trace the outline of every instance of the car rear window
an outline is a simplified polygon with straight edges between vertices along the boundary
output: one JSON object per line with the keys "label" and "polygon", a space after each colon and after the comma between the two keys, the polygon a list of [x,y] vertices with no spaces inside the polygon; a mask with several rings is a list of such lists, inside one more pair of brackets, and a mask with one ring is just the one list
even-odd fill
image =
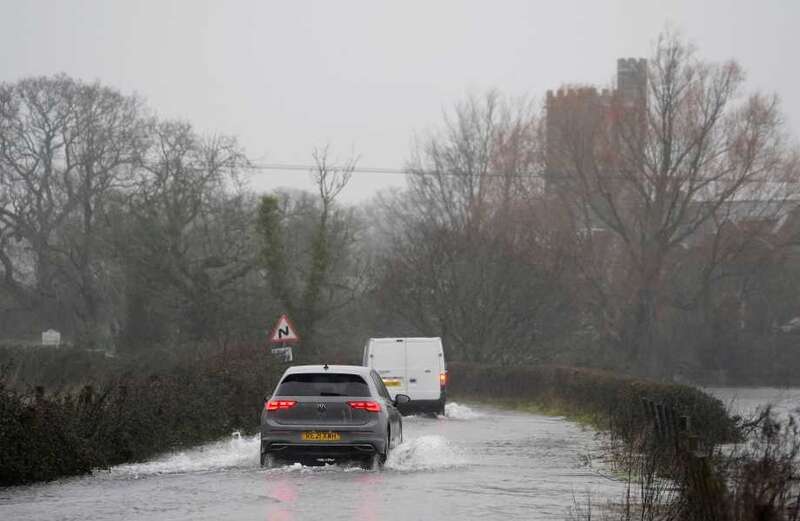
{"label": "car rear window", "polygon": [[370,390],[367,384],[360,376],[351,374],[311,373],[303,373],[301,374],[289,374],[280,384],[276,392],[276,396],[342,396],[365,397],[370,396]]}

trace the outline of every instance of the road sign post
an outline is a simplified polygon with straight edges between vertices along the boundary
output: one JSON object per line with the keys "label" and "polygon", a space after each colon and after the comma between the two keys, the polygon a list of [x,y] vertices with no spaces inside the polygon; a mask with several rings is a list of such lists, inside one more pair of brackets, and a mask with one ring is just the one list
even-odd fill
{"label": "road sign post", "polygon": [[289,318],[287,314],[282,314],[269,334],[269,341],[272,346],[271,351],[273,355],[285,362],[293,362],[293,347],[299,343],[300,339],[296,328]]}
{"label": "road sign post", "polygon": [[271,352],[275,357],[279,359],[283,362],[289,363],[293,361],[293,354],[291,346],[282,346],[278,347],[272,347]]}

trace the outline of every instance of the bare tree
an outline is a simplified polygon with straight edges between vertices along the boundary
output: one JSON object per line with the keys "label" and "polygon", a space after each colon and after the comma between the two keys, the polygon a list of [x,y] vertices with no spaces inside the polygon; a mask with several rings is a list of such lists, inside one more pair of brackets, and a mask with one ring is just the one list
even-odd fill
{"label": "bare tree", "polygon": [[[69,328],[63,317],[72,316],[79,335],[92,343],[109,339],[109,319],[102,310],[106,308],[107,278],[101,259],[99,226],[108,194],[122,186],[137,163],[142,142],[141,107],[139,100],[98,84],[86,84],[63,76],[31,78],[0,86],[0,243],[0,261],[3,267],[3,284],[19,301],[41,310],[43,322]],[[63,307],[71,312],[65,314],[59,311]]]}
{"label": "bare tree", "polygon": [[140,100],[133,97],[126,97],[113,90],[94,84],[80,89],[76,102],[77,117],[74,147],[68,147],[66,151],[77,165],[74,188],[77,206],[74,218],[68,220],[62,234],[64,244],[60,253],[65,256],[69,267],[61,271],[77,292],[77,302],[73,309],[81,326],[77,336],[88,345],[109,344],[118,330],[117,319],[112,313],[113,276],[105,261],[111,253],[106,246],[107,232],[106,220],[109,198],[113,192],[126,190],[132,182],[134,171],[139,167],[144,150],[145,130]]}
{"label": "bare tree", "polygon": [[[4,84],[0,89],[0,179],[2,183],[2,206],[0,210],[5,248],[0,254],[4,268],[4,286],[19,299],[37,303],[43,298],[54,298],[52,256],[50,245],[53,231],[62,224],[76,204],[76,199],[69,197],[72,178],[77,167],[65,151],[72,138],[70,129],[75,123],[74,101],[76,85],[67,78],[59,77],[54,79],[42,78],[23,80],[16,84]],[[32,266],[28,267],[22,257],[12,255],[10,248],[13,243],[28,250]]]}
{"label": "bare tree", "polygon": [[489,91],[482,97],[472,96],[457,104],[451,114],[445,112],[442,131],[418,139],[407,168],[411,173],[409,184],[410,201],[416,205],[418,211],[424,212],[427,220],[453,230],[477,233],[490,221],[500,215],[504,215],[517,203],[524,187],[529,186],[539,169],[539,144],[536,121],[532,103],[524,99],[508,101],[495,91]]}
{"label": "bare tree", "polygon": [[336,199],[349,181],[356,166],[358,158],[347,159],[341,166],[331,162],[329,155],[329,146],[319,149],[314,149],[313,156],[316,167],[312,174],[317,185],[319,193],[321,208],[318,225],[315,231],[311,246],[311,264],[303,296],[304,317],[310,334],[314,332],[314,327],[323,312],[320,305],[320,296],[328,279],[332,267],[331,234],[329,219]]}
{"label": "bare tree", "polygon": [[358,241],[356,219],[352,211],[339,207],[337,198],[350,180],[357,163],[357,157],[338,163],[331,159],[329,147],[315,149],[312,154],[316,167],[310,172],[318,188],[318,197],[313,200],[305,194],[263,196],[259,208],[258,226],[261,239],[261,258],[272,293],[280,300],[285,310],[294,316],[308,352],[319,353],[323,347],[316,340],[318,329],[324,320],[359,296],[364,289],[363,266],[353,254]]}
{"label": "bare tree", "polygon": [[150,308],[150,314],[162,316],[156,322],[169,325],[170,331],[161,332],[167,339],[210,338],[232,324],[226,322],[225,305],[237,283],[255,268],[252,225],[254,202],[250,201],[239,179],[240,171],[248,162],[235,139],[225,136],[201,137],[187,122],[152,122],[148,125],[149,146],[134,188],[120,201],[116,222],[118,231],[114,243],[127,271],[127,296],[129,312],[126,335],[130,341],[148,337],[144,333],[148,326],[130,313],[135,311],[134,301]]}
{"label": "bare tree", "polygon": [[571,105],[548,117],[549,170],[557,182],[555,186],[584,228],[606,230],[614,236],[616,247],[625,258],[629,274],[625,281],[626,300],[622,314],[621,339],[640,371],[658,375],[660,369],[655,334],[663,282],[672,254],[744,191],[774,180],[785,159],[785,145],[777,99],[760,95],[742,96],[743,73],[736,63],[710,64],[697,59],[692,47],[670,33],[659,37],[641,89],[619,89],[609,98],[600,101],[592,93],[581,91],[564,99]]}
{"label": "bare tree", "polygon": [[560,291],[565,263],[555,261],[553,242],[543,228],[538,204],[541,200],[541,133],[531,104],[525,100],[507,100],[494,91],[481,98],[472,97],[456,106],[452,114],[445,114],[442,130],[430,134],[412,153],[408,193],[384,199],[382,219],[388,223],[385,232],[393,241],[382,255],[383,268],[377,294],[382,307],[392,314],[403,317],[412,333],[444,336],[452,356],[473,361],[497,361],[505,363],[541,360],[552,343],[551,327],[556,327],[572,317],[564,311],[566,292]]}
{"label": "bare tree", "polygon": [[319,194],[323,210],[323,217],[327,218],[332,206],[339,195],[349,182],[359,159],[357,156],[347,159],[341,164],[334,162],[330,157],[330,145],[320,148],[315,148],[312,153],[312,157],[316,166],[312,171],[312,176],[317,187]]}

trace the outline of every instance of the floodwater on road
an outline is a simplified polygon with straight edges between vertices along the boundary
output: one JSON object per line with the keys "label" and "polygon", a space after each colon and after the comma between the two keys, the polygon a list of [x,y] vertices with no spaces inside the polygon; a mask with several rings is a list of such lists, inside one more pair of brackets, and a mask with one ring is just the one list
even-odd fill
{"label": "floodwater on road", "polygon": [[800,388],[752,387],[748,388],[734,387],[709,387],[704,390],[720,399],[732,414],[736,414],[746,418],[753,417],[762,408],[766,405],[771,405],[773,411],[779,415],[794,414],[800,413]]}
{"label": "floodwater on road", "polygon": [[574,502],[585,503],[590,495],[594,504],[620,499],[624,485],[608,476],[599,462],[602,455],[601,442],[594,432],[560,418],[450,403],[445,418],[404,418],[404,443],[394,450],[383,471],[369,471],[347,466],[304,467],[299,464],[265,471],[258,463],[259,437],[235,437],[183,452],[169,454],[151,462],[118,466],[89,476],[30,486],[0,489],[0,519],[5,520],[266,520],[394,520],[485,519],[566,519]]}

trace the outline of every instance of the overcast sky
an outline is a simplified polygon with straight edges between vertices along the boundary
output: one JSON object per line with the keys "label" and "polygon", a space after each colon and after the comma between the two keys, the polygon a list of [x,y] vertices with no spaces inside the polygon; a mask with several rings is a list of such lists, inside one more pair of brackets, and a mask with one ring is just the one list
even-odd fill
{"label": "overcast sky", "polygon": [[[356,152],[363,166],[398,168],[404,166],[413,133],[436,127],[443,109],[469,94],[493,88],[515,96],[525,94],[541,99],[547,89],[566,83],[610,83],[618,57],[647,57],[657,34],[669,23],[697,45],[702,55],[710,60],[737,59],[748,73],[748,88],[779,93],[791,128],[800,130],[800,0],[589,1],[436,0],[370,1],[163,0],[115,1],[0,0],[0,80],[13,81],[25,76],[59,73],[100,82],[142,95],[161,116],[189,119],[202,131],[235,134],[253,159],[274,163],[309,163],[312,147],[328,142],[342,157]],[[380,188],[403,183],[402,176],[358,174],[345,195],[350,202],[364,199]],[[285,186],[310,187],[309,176],[303,172],[252,174],[251,185],[260,191]]]}

